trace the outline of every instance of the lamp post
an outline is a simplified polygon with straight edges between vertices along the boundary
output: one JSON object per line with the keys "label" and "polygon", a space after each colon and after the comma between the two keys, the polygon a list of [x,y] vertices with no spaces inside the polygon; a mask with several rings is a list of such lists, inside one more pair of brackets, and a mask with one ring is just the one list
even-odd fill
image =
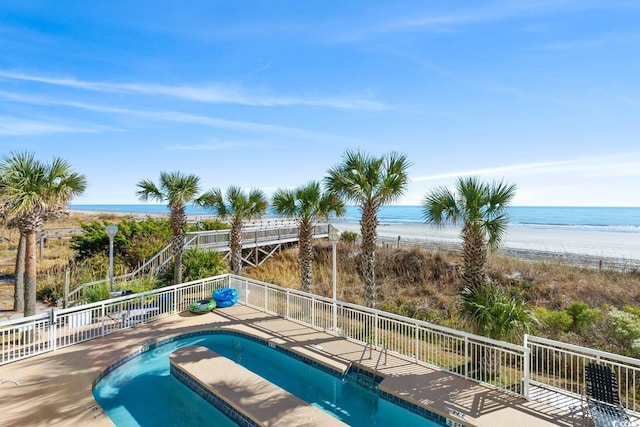
{"label": "lamp post", "polygon": [[110,224],[105,227],[105,230],[109,239],[109,272],[110,288],[110,292],[113,292],[114,270],[113,261],[114,256],[113,254],[114,238],[118,230],[118,226],[115,224]]}
{"label": "lamp post", "polygon": [[332,274],[333,296],[333,326],[334,332],[337,331],[337,303],[336,294],[337,296],[336,287],[337,280],[336,269],[336,245],[340,238],[341,233],[337,229],[330,225],[328,235],[330,241],[332,245]]}

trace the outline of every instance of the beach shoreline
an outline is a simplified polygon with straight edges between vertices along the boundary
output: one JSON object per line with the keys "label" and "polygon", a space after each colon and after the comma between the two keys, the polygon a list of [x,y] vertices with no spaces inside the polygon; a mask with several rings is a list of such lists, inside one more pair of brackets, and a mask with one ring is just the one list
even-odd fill
{"label": "beach shoreline", "polygon": [[[603,260],[608,265],[614,264],[623,268],[640,269],[640,233],[626,232],[574,230],[568,229],[509,227],[499,252],[511,256],[535,260],[557,261],[577,265],[599,266],[599,260]],[[398,243],[398,238],[402,245],[413,245],[436,248],[451,249],[460,248],[460,228],[450,226],[438,228],[424,224],[382,224],[377,227],[378,243],[392,245]],[[107,215],[130,218],[165,217],[167,213],[154,213],[77,210],[73,210],[69,212],[92,216]],[[360,233],[359,223],[339,220],[331,223],[339,230]],[[188,217],[191,222],[216,219],[217,215],[189,214]]]}
{"label": "beach shoreline", "polygon": [[[598,266],[600,260],[607,264],[617,264],[636,269],[640,267],[640,234],[597,231],[538,229],[519,228],[513,227],[508,230],[499,252],[511,256],[532,259],[566,262],[579,265]],[[396,244],[441,247],[447,249],[459,249],[461,242],[459,228],[451,227],[435,228],[427,225],[411,224],[392,224],[388,225],[379,225],[377,230],[379,243]],[[360,233],[359,224],[345,223],[335,223],[334,226],[339,230]]]}

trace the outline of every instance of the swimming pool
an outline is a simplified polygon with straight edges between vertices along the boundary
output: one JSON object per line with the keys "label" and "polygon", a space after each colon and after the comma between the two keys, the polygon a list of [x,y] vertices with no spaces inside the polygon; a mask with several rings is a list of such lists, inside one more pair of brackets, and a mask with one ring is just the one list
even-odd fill
{"label": "swimming pool", "polygon": [[169,356],[175,349],[190,345],[204,346],[254,372],[269,381],[352,426],[420,425],[428,427],[441,425],[381,398],[374,392],[361,386],[348,377],[345,381],[310,364],[267,346],[259,341],[236,333],[212,331],[207,333],[181,336],[158,344],[112,370],[97,382],[94,388],[94,396],[106,413],[117,426],[139,425],[143,426],[160,425],[184,426],[201,425],[232,426],[237,425],[198,395],[169,374]]}

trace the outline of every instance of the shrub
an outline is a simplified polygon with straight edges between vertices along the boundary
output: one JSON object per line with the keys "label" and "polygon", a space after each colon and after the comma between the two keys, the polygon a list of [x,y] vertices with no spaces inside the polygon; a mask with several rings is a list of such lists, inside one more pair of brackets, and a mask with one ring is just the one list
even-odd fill
{"label": "shrub", "polygon": [[[118,225],[118,232],[114,238],[114,257],[129,270],[133,270],[141,263],[155,254],[167,245],[172,235],[168,220],[147,217],[144,221],[122,220]],[[75,252],[75,261],[83,261],[101,254],[108,256],[109,250],[109,240],[105,231],[106,222],[93,221],[89,223],[80,223],[83,233],[72,237],[70,246]]]}
{"label": "shrub", "polygon": [[100,301],[105,300],[110,298],[110,291],[109,284],[103,283],[88,287],[83,289],[83,295],[82,299],[88,303],[91,303]]}
{"label": "shrub", "polygon": [[573,327],[575,331],[582,330],[597,320],[600,316],[600,311],[597,309],[590,309],[586,303],[582,302],[575,302],[565,309],[566,313],[573,319]]}
{"label": "shrub", "polygon": [[544,328],[547,328],[563,332],[568,332],[571,328],[573,324],[573,317],[564,311],[548,310],[542,307],[535,308],[535,314],[538,319]]}
{"label": "shrub", "polygon": [[341,233],[340,240],[341,240],[348,243],[355,243],[358,237],[358,234],[354,232],[349,231],[345,231]]}
{"label": "shrub", "polygon": [[527,308],[523,300],[513,298],[501,288],[493,285],[482,285],[480,286],[463,288],[459,294],[461,305],[461,314],[467,324],[472,327],[474,333],[495,339],[504,340],[512,339],[528,332],[531,326],[535,325],[538,321],[533,312]]}
{"label": "shrub", "polygon": [[48,284],[43,286],[39,286],[36,292],[37,299],[47,304],[51,305],[56,304],[54,303],[63,296],[60,291],[54,284]]}
{"label": "shrub", "polygon": [[188,226],[186,231],[209,231],[226,230],[231,228],[229,224],[225,222],[216,219],[214,220],[204,220]]}
{"label": "shrub", "polygon": [[628,312],[626,306],[624,311],[615,308],[611,308],[608,313],[611,322],[614,328],[614,333],[617,339],[619,339],[628,350],[630,352],[629,356],[637,357],[640,353],[640,316],[637,309],[633,309]]}
{"label": "shrub", "polygon": [[160,286],[160,282],[157,277],[149,275],[145,277],[128,282],[117,285],[120,290],[130,290],[134,293],[144,292],[155,289]]}
{"label": "shrub", "polygon": [[202,278],[214,276],[224,273],[226,269],[226,263],[222,253],[217,251],[209,251],[192,248],[185,251],[183,255],[183,279],[185,282]]}

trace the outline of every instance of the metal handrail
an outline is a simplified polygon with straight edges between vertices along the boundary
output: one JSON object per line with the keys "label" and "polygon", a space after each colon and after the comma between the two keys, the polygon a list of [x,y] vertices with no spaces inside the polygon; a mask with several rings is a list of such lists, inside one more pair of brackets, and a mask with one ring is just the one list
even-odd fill
{"label": "metal handrail", "polygon": [[[630,373],[621,393],[621,401],[631,416],[640,417],[637,404],[640,399],[635,391],[638,360],[600,351],[536,337],[528,337],[522,345],[511,344],[361,306],[340,302],[341,307],[346,307],[343,315],[352,318],[355,329],[342,329],[339,335],[354,341],[360,341],[362,328],[367,327],[372,334],[372,342],[366,342],[359,359],[358,369],[362,369],[362,363],[368,349],[372,358],[373,345],[379,346],[382,339],[388,342],[381,348],[375,368],[377,373],[384,352],[386,361],[390,349],[397,357],[441,368],[453,374],[491,385],[506,392],[529,397],[529,377],[533,387],[541,387],[536,377],[539,373],[527,361],[536,359],[530,347],[544,346],[551,351],[561,352],[586,360],[594,359],[609,365],[615,360],[619,367]],[[329,322],[333,299],[277,286],[236,275],[227,274],[191,282],[68,309],[56,309],[30,317],[0,323],[0,365],[36,355],[134,326],[132,321],[115,323],[109,316],[126,312],[136,312],[142,322],[186,310],[189,303],[211,293],[213,288],[232,287],[239,291],[239,303],[259,310],[283,316],[287,319],[333,334]],[[484,348],[501,364],[506,373],[513,372],[510,378],[501,375],[500,384],[483,378],[469,377],[452,368],[451,362],[468,366],[477,354],[484,354]],[[583,362],[563,367],[572,371],[557,372],[563,379],[583,379]],[[431,351],[444,353],[443,363],[427,358]],[[552,385],[548,389],[556,393],[571,394],[571,390],[564,390]],[[311,301],[311,313],[304,310],[291,310],[291,307],[303,307]],[[37,339],[22,342],[19,337],[28,335]],[[398,347],[397,339],[411,344]],[[545,365],[544,370],[552,369],[552,365]],[[446,342],[452,342],[454,346],[445,346]],[[441,333],[442,329],[453,333]],[[582,354],[575,354],[579,348]],[[541,360],[546,364],[549,358]]]}
{"label": "metal handrail", "polygon": [[[167,256],[171,251],[172,245],[170,243],[132,272],[113,277],[115,282],[126,282],[146,274],[152,274],[157,272],[171,260],[172,256]],[[214,247],[218,250],[226,249],[217,242],[199,245],[198,243],[201,238],[209,236],[228,236],[231,230],[212,230],[206,231],[189,232],[185,233],[188,239],[185,242],[184,249],[195,247],[205,248]],[[284,234],[278,233],[278,240],[295,240],[298,236],[298,230],[294,220],[290,219],[280,219],[282,225],[278,227],[264,227],[252,226],[242,230],[243,235],[260,231],[279,230],[296,230],[288,234]],[[85,288],[105,283],[110,279],[107,278],[82,284],[70,291],[67,298],[71,302],[75,302],[80,298],[79,296]],[[329,227],[325,224],[316,224],[314,227],[315,237],[322,237],[326,234],[323,229]],[[259,239],[255,238],[243,238],[241,243],[257,243]],[[228,240],[225,241],[228,245]]]}
{"label": "metal handrail", "polygon": [[364,355],[368,347],[370,349],[370,353],[369,358],[370,360],[372,356],[371,349],[371,343],[367,342],[364,348],[359,360],[358,365],[361,366]]}
{"label": "metal handrail", "polygon": [[375,381],[375,379],[380,361],[383,353],[384,353],[385,357],[383,365],[385,365],[386,367],[387,361],[387,351],[386,347],[382,347],[382,348],[379,354],[374,370],[374,376],[373,374],[374,379]]}

